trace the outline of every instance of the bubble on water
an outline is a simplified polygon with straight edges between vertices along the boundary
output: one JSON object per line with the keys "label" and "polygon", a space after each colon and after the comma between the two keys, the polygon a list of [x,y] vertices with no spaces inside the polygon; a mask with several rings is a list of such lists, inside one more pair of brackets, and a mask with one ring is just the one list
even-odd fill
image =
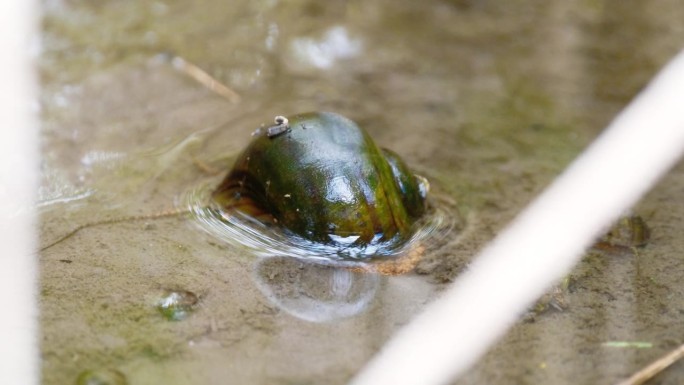
{"label": "bubble on water", "polygon": [[255,280],[260,291],[274,304],[280,309],[297,318],[311,322],[328,322],[357,315],[367,309],[375,296],[381,279],[378,275],[350,271],[349,269],[325,266],[315,263],[298,260],[291,258],[276,257],[258,260],[255,269]]}
{"label": "bubble on water", "polygon": [[157,310],[167,319],[173,321],[183,320],[189,316],[199,301],[199,297],[192,292],[185,290],[167,290],[162,295],[157,302]]}

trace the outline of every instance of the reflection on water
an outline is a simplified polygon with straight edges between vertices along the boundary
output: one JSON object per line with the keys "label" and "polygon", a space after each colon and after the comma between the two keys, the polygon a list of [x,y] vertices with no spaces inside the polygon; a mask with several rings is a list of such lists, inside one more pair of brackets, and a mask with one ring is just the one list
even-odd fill
{"label": "reflection on water", "polygon": [[284,257],[259,258],[254,268],[254,278],[259,289],[274,305],[295,317],[312,322],[327,322],[356,315],[366,309],[373,299],[377,290],[381,277],[376,274],[353,272],[347,269],[325,266],[311,262]]}
{"label": "reflection on water", "polygon": [[316,40],[308,38],[301,38],[295,39],[292,43],[293,53],[304,62],[320,69],[328,69],[339,59],[350,58],[359,54],[362,48],[361,42],[350,38],[347,31],[344,27],[337,26],[330,29],[325,34],[320,40]]}
{"label": "reflection on water", "polygon": [[344,247],[311,241],[298,236],[278,227],[269,226],[237,210],[224,210],[216,206],[211,200],[210,195],[216,186],[216,182],[208,181],[186,190],[181,204],[192,213],[200,228],[222,241],[235,246],[244,246],[254,255],[267,257],[286,256],[341,267],[354,267],[365,268],[374,263],[374,259],[384,258],[384,260],[401,259],[414,251],[417,245],[438,245],[448,236],[452,234],[459,220],[455,207],[447,205],[443,200],[431,199],[428,212],[414,224],[414,231],[409,239],[396,246],[386,247],[382,244],[359,247],[352,245]]}

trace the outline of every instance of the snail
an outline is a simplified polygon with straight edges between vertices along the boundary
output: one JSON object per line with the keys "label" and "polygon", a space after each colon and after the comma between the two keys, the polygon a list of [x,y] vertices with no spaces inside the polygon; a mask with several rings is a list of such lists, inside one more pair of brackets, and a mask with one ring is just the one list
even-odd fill
{"label": "snail", "polygon": [[212,199],[221,212],[239,211],[270,226],[277,226],[288,234],[309,241],[339,248],[384,249],[392,248],[405,242],[410,238],[416,221],[424,215],[427,209],[428,182],[425,178],[412,174],[406,164],[394,152],[378,147],[366,131],[350,120],[338,114],[327,112],[312,112],[294,116],[289,119],[281,116],[276,117],[274,126],[256,129],[252,141],[238,157],[232,169],[212,194]]}
{"label": "snail", "polygon": [[[366,131],[347,118],[331,112],[314,112],[293,116],[289,119],[278,115],[273,126],[259,128],[252,134],[253,139],[239,156],[221,183],[211,192],[210,200],[190,209],[179,209],[148,215],[107,219],[84,224],[42,248],[43,251],[72,236],[82,229],[97,225],[112,224],[128,221],[161,218],[190,213],[217,213],[222,225],[229,227],[235,223],[231,220],[236,213],[282,232],[287,240],[292,239],[296,249],[309,256],[321,252],[338,254],[335,260],[397,255],[417,231],[426,229],[415,226],[427,211],[427,194],[430,186],[425,178],[413,174],[396,153],[377,146]],[[249,235],[257,234],[265,227],[247,228]],[[260,234],[264,244],[270,242],[269,234]],[[412,258],[419,258],[415,249]]]}

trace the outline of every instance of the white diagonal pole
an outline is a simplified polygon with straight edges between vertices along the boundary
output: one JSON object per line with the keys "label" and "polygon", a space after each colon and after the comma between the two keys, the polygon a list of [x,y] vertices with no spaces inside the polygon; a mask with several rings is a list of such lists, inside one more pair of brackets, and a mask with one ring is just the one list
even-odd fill
{"label": "white diagonal pole", "polygon": [[351,381],[351,385],[435,385],[448,383],[476,362],[518,319],[520,314],[551,286],[568,272],[598,235],[622,213],[633,205],[680,157],[684,149],[684,54],[680,53],[661,72],[641,94],[619,115],[591,146],[496,238],[481,252],[472,265],[443,295],[394,336],[358,375]]}
{"label": "white diagonal pole", "polygon": [[31,43],[37,43],[37,7],[35,1],[28,0],[0,1],[0,106],[0,246],[0,290],[3,304],[0,319],[0,384],[6,385],[21,384],[35,385],[39,383],[37,309],[36,289],[37,273],[35,255],[36,237],[34,228],[36,219],[34,207],[38,181],[38,147],[36,118],[30,107],[37,102],[36,81],[31,55]]}

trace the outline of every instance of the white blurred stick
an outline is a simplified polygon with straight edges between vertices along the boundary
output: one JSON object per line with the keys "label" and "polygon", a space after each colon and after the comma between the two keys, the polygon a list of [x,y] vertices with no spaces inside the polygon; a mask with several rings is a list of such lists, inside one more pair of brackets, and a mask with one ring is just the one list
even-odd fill
{"label": "white blurred stick", "polygon": [[37,42],[37,7],[35,1],[20,0],[16,1],[0,1],[0,113],[0,291],[2,298],[2,314],[0,318],[0,384],[6,385],[19,384],[33,385],[39,382],[36,284],[37,274],[35,255],[36,238],[34,228],[36,218],[34,206],[37,187],[38,154],[37,127],[35,116],[31,111],[31,105],[36,102],[36,82],[33,64],[30,55],[31,42]]}
{"label": "white blurred stick", "polygon": [[680,53],[612,123],[593,144],[489,245],[477,257],[469,270],[460,277],[449,290],[393,337],[373,360],[350,383],[354,385],[434,385],[448,383],[467,369],[518,320],[520,314],[557,280],[567,273],[597,236],[624,211],[632,206],[679,158],[684,147],[684,55]]}

